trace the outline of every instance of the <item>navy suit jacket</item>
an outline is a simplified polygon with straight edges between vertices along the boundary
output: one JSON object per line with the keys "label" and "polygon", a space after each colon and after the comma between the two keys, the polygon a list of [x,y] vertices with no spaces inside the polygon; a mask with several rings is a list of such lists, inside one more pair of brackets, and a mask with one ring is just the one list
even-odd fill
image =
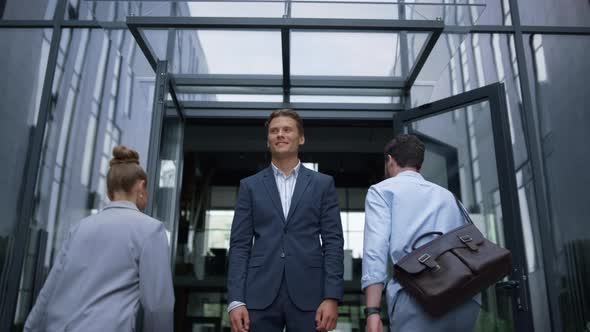
{"label": "navy suit jacket", "polygon": [[295,186],[288,216],[284,216],[274,174],[271,166],[250,177],[243,179],[240,185],[231,232],[227,286],[228,290],[228,303],[239,301],[245,303],[248,309],[262,310],[272,304],[284,278],[291,299],[299,309],[309,311],[316,310],[323,299],[329,298],[342,301],[343,293],[343,236],[337,195],[332,177],[307,169],[301,165]]}

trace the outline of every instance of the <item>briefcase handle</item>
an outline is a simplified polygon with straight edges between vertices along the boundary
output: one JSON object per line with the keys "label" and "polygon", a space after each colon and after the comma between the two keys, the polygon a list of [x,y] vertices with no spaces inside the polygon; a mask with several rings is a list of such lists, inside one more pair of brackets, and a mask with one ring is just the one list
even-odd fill
{"label": "briefcase handle", "polygon": [[[466,210],[460,200],[456,197],[455,197],[457,205],[458,206],[460,211],[464,218],[468,223],[473,225],[474,224]],[[434,232],[428,232],[422,235],[416,239],[412,246],[412,250],[415,250],[418,242],[425,237],[432,235],[439,235],[440,237],[444,233],[436,231],[432,231]]]}
{"label": "briefcase handle", "polygon": [[425,237],[432,235],[438,235],[440,236],[444,234],[442,232],[434,231],[432,232],[428,232],[422,235],[416,239],[412,246],[412,250],[415,250],[418,242]]}

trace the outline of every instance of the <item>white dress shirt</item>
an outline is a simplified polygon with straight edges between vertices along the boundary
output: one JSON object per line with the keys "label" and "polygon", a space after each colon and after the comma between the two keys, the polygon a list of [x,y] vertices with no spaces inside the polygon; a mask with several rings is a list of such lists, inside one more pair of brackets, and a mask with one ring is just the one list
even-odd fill
{"label": "white dress shirt", "polygon": [[[278,167],[271,163],[272,168],[280,198],[285,220],[287,219],[294,190],[297,178],[301,164],[300,160],[293,170],[286,176]],[[229,312],[237,307],[246,305],[245,303],[238,301],[232,301],[228,306],[227,312]]]}

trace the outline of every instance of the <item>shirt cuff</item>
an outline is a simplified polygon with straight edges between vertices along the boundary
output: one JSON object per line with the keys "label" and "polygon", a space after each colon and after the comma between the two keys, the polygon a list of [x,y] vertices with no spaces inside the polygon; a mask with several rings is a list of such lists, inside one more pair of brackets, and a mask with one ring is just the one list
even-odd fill
{"label": "shirt cuff", "polygon": [[234,309],[241,306],[245,306],[246,304],[242,302],[238,301],[232,301],[228,306],[227,311],[228,313],[232,311]]}
{"label": "shirt cuff", "polygon": [[369,286],[380,283],[385,284],[387,277],[386,275],[378,276],[380,275],[365,274],[361,279],[361,286],[362,290],[366,289]]}

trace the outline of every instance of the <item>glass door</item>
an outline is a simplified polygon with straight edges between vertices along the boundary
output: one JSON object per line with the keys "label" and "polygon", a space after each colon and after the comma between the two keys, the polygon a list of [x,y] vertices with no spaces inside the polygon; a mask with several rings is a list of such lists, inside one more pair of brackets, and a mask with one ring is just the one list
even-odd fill
{"label": "glass door", "polygon": [[155,186],[155,190],[152,194],[153,204],[151,215],[155,218],[161,221],[165,225],[171,250],[171,259],[174,263],[178,226],[180,189],[182,181],[183,159],[183,134],[184,124],[181,118],[180,119],[173,110],[174,114],[169,113],[163,120],[162,133],[162,140],[158,158],[156,178],[151,181],[156,181]]}
{"label": "glass door", "polygon": [[166,229],[171,251],[171,270],[174,266],[179,215],[179,207],[180,189],[182,181],[184,129],[185,120],[181,106],[169,95],[175,93],[170,89],[168,67],[167,61],[157,61],[152,114],[152,124],[150,134],[148,162],[148,190],[151,195],[145,213],[157,219],[163,223]]}
{"label": "glass door", "polygon": [[394,118],[394,133],[414,133],[425,142],[426,152],[422,173],[425,178],[450,190],[462,200],[475,224],[488,239],[512,251],[513,267],[512,273],[506,278],[482,292],[482,308],[478,321],[476,331],[528,331],[533,329],[529,306],[529,301],[525,270],[526,265],[514,167],[508,115],[504,98],[504,86],[500,82],[458,95],[424,105],[414,109],[398,113]]}

